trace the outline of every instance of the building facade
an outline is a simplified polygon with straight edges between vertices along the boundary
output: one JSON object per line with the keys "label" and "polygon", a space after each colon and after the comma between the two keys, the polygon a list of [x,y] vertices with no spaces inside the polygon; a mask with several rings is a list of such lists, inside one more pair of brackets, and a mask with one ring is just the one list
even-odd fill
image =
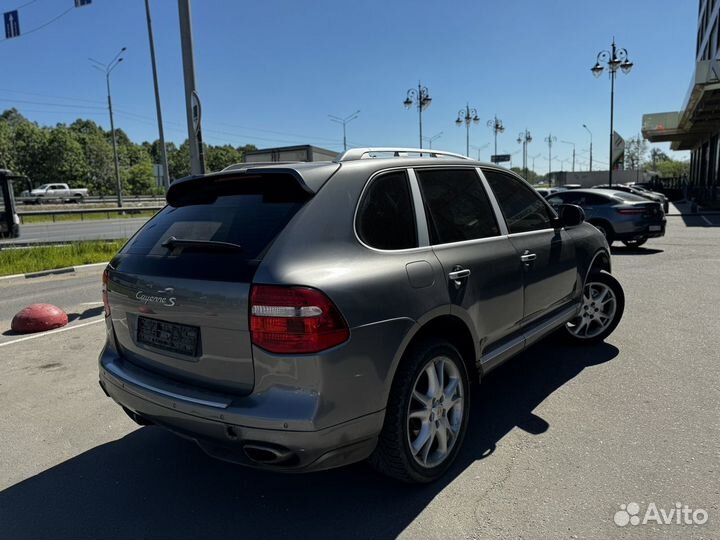
{"label": "building facade", "polygon": [[695,69],[681,111],[646,114],[643,117],[642,135],[651,142],[671,142],[671,150],[691,150],[690,176],[688,180],[691,194],[700,199],[717,199],[719,194],[720,176],[720,0],[700,0],[698,8],[698,28],[696,40],[696,56]]}

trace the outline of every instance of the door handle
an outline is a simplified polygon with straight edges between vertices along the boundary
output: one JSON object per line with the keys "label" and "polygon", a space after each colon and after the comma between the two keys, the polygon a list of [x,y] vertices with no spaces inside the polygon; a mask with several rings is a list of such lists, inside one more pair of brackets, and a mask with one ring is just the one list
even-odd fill
{"label": "door handle", "polygon": [[453,281],[456,289],[459,289],[462,285],[462,279],[468,278],[471,274],[470,269],[464,269],[458,266],[456,266],[448,275],[449,279]]}
{"label": "door handle", "polygon": [[526,252],[520,257],[522,262],[525,263],[529,263],[533,261],[537,258],[536,254],[532,253],[530,253],[527,249]]}

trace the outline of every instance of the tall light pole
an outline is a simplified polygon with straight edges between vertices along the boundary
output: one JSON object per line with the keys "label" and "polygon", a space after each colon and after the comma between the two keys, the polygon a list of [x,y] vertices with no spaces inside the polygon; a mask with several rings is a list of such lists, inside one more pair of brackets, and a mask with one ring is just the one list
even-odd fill
{"label": "tall light pole", "polygon": [[201,116],[200,109],[200,103],[196,89],[192,31],[190,8],[190,0],[178,0],[178,7],[182,55],[188,134],[188,138],[191,162],[191,174],[200,175],[205,173],[205,165],[200,120]]}
{"label": "tall light pole", "polygon": [[522,145],[522,154],[524,175],[526,179],[528,175],[527,160],[527,145],[532,141],[532,137],[529,131],[525,128],[524,132],[521,132],[518,137],[517,142]]}
{"label": "tall light pole", "polygon": [[600,76],[605,69],[601,63],[606,63],[609,71],[611,82],[610,109],[610,124],[609,147],[609,185],[612,186],[613,163],[613,158],[612,154],[613,146],[614,98],[614,87],[617,70],[619,67],[625,75],[630,72],[634,64],[628,60],[628,53],[626,49],[617,47],[613,38],[611,47],[611,51],[604,50],[598,53],[595,66],[591,68],[591,71],[596,78]]}
{"label": "tall light pole", "polygon": [[575,142],[565,141],[563,139],[562,143],[572,145],[573,149],[572,156],[572,172],[575,172],[575,159],[576,155],[575,148]]}
{"label": "tall light pole", "polygon": [[592,139],[592,133],[589,129],[586,124],[581,125],[587,130],[590,136],[590,140],[589,153],[590,151],[589,160],[589,171],[592,172],[593,159],[592,156],[592,144],[593,146]]}
{"label": "tall light pole", "polygon": [[480,161],[481,159],[481,151],[490,146],[491,143],[487,143],[481,146],[470,145],[471,147],[472,148],[477,150],[477,160]]}
{"label": "tall light pole", "polygon": [[464,122],[466,129],[466,156],[469,157],[469,151],[470,147],[469,138],[469,132],[471,123],[478,125],[480,119],[479,118],[476,109],[469,107],[467,103],[465,108],[459,110],[457,118],[455,122],[458,127],[462,126]]}
{"label": "tall light pole", "polygon": [[548,145],[548,182],[550,182],[550,177],[552,165],[552,147],[553,143],[557,141],[557,137],[554,136],[550,133],[544,140]]}
{"label": "tall light pole", "polygon": [[169,186],[169,175],[167,155],[164,134],[160,96],[157,70],[155,49],[153,33],[149,0],[145,0],[146,14],[148,30],[148,35],[154,86],[156,109],[159,137],[161,166],[163,170],[162,177],[162,183],[166,190]]}
{"label": "tall light pole", "polygon": [[531,158],[533,161],[533,172],[535,172],[535,160],[541,156],[543,155],[541,154],[535,154],[534,156],[530,156],[530,160]]}
{"label": "tall light pole", "polygon": [[334,122],[342,125],[343,129],[343,143],[344,151],[348,150],[347,149],[346,132],[346,125],[350,122],[358,117],[360,110],[358,110],[353,113],[343,118],[329,114],[330,119]]}
{"label": "tall light pole", "polygon": [[502,120],[498,119],[496,113],[493,119],[491,119],[487,122],[487,126],[493,130],[494,136],[494,155],[497,156],[497,137],[498,133],[503,133],[505,129]]}
{"label": "tall light pole", "polygon": [[432,149],[432,142],[438,139],[442,136],[444,132],[442,131],[441,131],[436,134],[430,137],[423,137],[428,143],[429,150],[430,149]]}
{"label": "tall light pole", "polygon": [[427,88],[422,86],[420,82],[418,84],[417,90],[412,88],[407,91],[407,96],[403,103],[407,110],[412,109],[413,103],[417,106],[419,121],[419,133],[420,149],[423,149],[422,122],[422,112],[430,106],[432,99]]}
{"label": "tall light pole", "polygon": [[117,206],[122,208],[123,204],[122,188],[119,169],[119,163],[112,105],[110,83],[110,74],[123,60],[122,54],[127,50],[124,46],[109,63],[104,64],[94,59],[88,58],[92,62],[94,68],[104,73],[106,78],[107,93],[111,132],[112,145],[114,158],[114,166],[116,183],[117,197]]}

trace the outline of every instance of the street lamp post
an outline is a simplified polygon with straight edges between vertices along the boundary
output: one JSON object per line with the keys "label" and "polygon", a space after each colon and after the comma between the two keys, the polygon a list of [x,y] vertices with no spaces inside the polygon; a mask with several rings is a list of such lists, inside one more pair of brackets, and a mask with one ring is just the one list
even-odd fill
{"label": "street lamp post", "polygon": [[588,132],[590,136],[590,140],[589,153],[590,151],[589,160],[589,171],[592,172],[592,166],[593,162],[592,153],[592,144],[593,146],[592,137],[592,133],[589,129],[586,124],[583,124],[583,126]]}
{"label": "street lamp post", "polygon": [[535,160],[543,154],[539,153],[529,158],[532,159],[532,168],[535,173]]}
{"label": "street lamp post", "polygon": [[596,78],[600,76],[605,69],[601,63],[606,63],[609,71],[611,82],[610,112],[609,161],[609,185],[612,186],[613,158],[612,154],[613,146],[614,97],[614,87],[617,70],[619,67],[623,73],[628,74],[631,70],[634,64],[628,60],[628,53],[626,49],[617,47],[613,38],[611,47],[611,51],[604,50],[598,53],[596,64],[590,70]]}
{"label": "street lamp post", "polygon": [[345,152],[347,150],[346,131],[346,125],[350,122],[358,117],[360,110],[358,110],[353,113],[343,118],[329,114],[330,119],[334,122],[342,125],[343,129],[343,148]]}
{"label": "street lamp post", "polygon": [[544,140],[548,145],[548,183],[550,183],[551,179],[552,157],[552,147],[553,143],[557,141],[557,137],[554,136],[550,133]]}
{"label": "street lamp post", "polygon": [[438,139],[442,136],[444,132],[442,131],[441,131],[436,134],[430,137],[424,137],[424,138],[428,143],[429,150],[430,149],[432,149],[432,142]]}
{"label": "street lamp post", "polygon": [[470,108],[467,103],[465,108],[459,110],[457,118],[455,122],[458,127],[459,127],[464,123],[466,127],[466,156],[469,157],[469,151],[470,147],[469,140],[469,131],[471,123],[478,125],[479,119],[476,109]]}
{"label": "street lamp post", "polygon": [[496,113],[493,119],[491,119],[487,122],[487,126],[493,130],[494,136],[494,155],[497,156],[497,137],[498,133],[503,133],[505,129],[502,120],[498,119]]}
{"label": "street lamp post", "polygon": [[526,179],[528,175],[527,160],[527,145],[532,141],[532,137],[529,131],[525,128],[524,132],[521,132],[518,137],[517,142],[522,145],[522,154],[524,175]]}
{"label": "street lamp post", "polygon": [[476,149],[477,151],[477,160],[480,161],[481,159],[481,151],[490,146],[491,143],[487,143],[479,147],[471,144],[471,148]]}
{"label": "street lamp post", "polygon": [[111,132],[112,145],[114,158],[114,166],[117,194],[117,206],[122,208],[123,204],[122,189],[119,168],[119,164],[112,106],[110,82],[110,74],[123,60],[122,54],[127,50],[124,46],[116,55],[111,62],[104,64],[94,59],[88,58],[92,62],[94,68],[104,73],[106,78],[107,93]]}
{"label": "street lamp post", "polygon": [[414,103],[417,107],[419,120],[419,135],[420,149],[422,149],[423,140],[422,131],[422,112],[430,106],[432,99],[427,88],[422,86],[419,81],[417,89],[412,88],[407,91],[407,96],[403,103],[406,109],[411,109]]}
{"label": "street lamp post", "polygon": [[576,155],[575,148],[575,142],[565,141],[563,139],[562,143],[572,145],[573,149],[572,156],[572,172],[575,172],[575,159]]}
{"label": "street lamp post", "polygon": [[159,87],[157,67],[151,15],[149,0],[145,0],[146,15],[148,31],[148,35],[155,96],[156,112],[157,119],[160,150],[160,165],[162,168],[161,180],[164,188],[167,190],[169,186],[169,175],[167,154],[165,142]]}

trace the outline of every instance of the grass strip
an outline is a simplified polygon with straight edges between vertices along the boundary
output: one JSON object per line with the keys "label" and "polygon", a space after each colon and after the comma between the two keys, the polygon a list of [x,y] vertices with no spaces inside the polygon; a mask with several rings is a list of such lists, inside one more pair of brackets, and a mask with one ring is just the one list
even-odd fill
{"label": "grass strip", "polygon": [[55,269],[107,261],[111,259],[124,244],[126,240],[107,241],[99,240],[97,241],[88,241],[76,242],[58,246],[40,246],[36,247],[4,249],[0,250],[0,276],[19,274]]}

